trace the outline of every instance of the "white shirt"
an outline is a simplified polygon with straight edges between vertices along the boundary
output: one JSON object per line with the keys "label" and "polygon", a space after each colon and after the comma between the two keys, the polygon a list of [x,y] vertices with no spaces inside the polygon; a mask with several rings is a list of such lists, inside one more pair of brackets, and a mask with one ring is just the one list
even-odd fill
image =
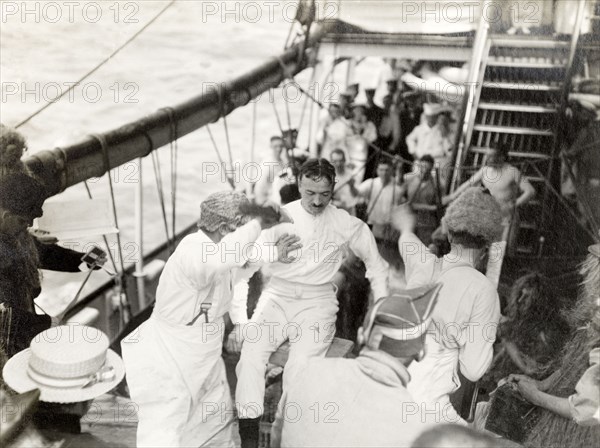
{"label": "white shirt", "polygon": [[417,160],[426,155],[430,155],[435,159],[445,157],[452,147],[452,136],[443,136],[438,125],[431,127],[426,123],[420,123],[406,138],[406,143],[410,154],[414,155]]}
{"label": "white shirt", "polygon": [[254,191],[255,200],[257,204],[261,205],[270,200],[271,200],[274,193],[279,193],[276,183],[278,177],[285,168],[285,164],[282,160],[277,160],[273,157],[269,157],[261,162],[258,173],[259,178],[255,184]]}
{"label": "white shirt", "polygon": [[[234,280],[232,269],[239,268],[246,263],[249,253],[243,250],[260,236],[261,228],[257,220],[253,220],[226,236],[218,243],[213,242],[204,232],[200,231],[185,237],[168,260],[159,281],[156,296],[156,303],[154,312],[158,312],[166,320],[180,324],[188,324],[200,311],[200,306],[213,289],[212,305],[208,313],[209,321],[213,322],[229,311],[232,298],[232,288]],[[234,322],[239,320],[232,316]],[[236,307],[241,310],[246,307]]]}
{"label": "white shirt", "polygon": [[365,180],[356,188],[362,196],[367,199],[367,210],[369,214],[368,219],[368,224],[386,224],[391,222],[391,213],[393,206],[399,204],[402,198],[402,191],[401,187],[395,184],[393,178],[384,188],[381,179],[377,177]]}
{"label": "white shirt", "polygon": [[302,206],[299,199],[282,207],[293,218],[294,224],[282,224],[263,231],[257,243],[260,243],[261,257],[274,262],[275,251],[272,244],[284,233],[294,234],[300,237],[301,249],[289,253],[289,257],[298,257],[294,262],[288,264],[279,262],[269,265],[271,276],[276,278],[311,285],[319,285],[331,282],[341,266],[350,249],[364,261],[367,269],[366,276],[370,281],[376,299],[388,295],[388,264],[381,258],[374,238],[367,225],[359,219],[351,216],[345,211],[330,204],[321,214],[315,216],[307,212]]}
{"label": "white shirt", "polygon": [[437,259],[413,233],[404,233],[399,240],[399,249],[406,266],[407,289],[439,281],[442,285],[432,317],[433,322],[426,337],[426,356],[419,362],[413,362],[409,368],[412,380],[408,388],[417,401],[422,399],[428,402],[447,401],[449,395],[461,386],[457,373],[459,365],[461,373],[469,380],[476,381],[483,376],[491,363],[496,332],[500,317],[499,297],[493,283],[473,267],[473,263],[454,246],[451,252],[441,259]]}

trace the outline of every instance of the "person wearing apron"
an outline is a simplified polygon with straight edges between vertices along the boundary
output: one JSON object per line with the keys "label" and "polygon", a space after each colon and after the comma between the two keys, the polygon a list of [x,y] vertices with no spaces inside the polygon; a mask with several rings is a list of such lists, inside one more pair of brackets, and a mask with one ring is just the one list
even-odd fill
{"label": "person wearing apron", "polygon": [[[263,228],[268,228],[275,224],[274,220],[263,217],[252,219],[240,211],[240,206],[249,202],[241,192],[220,192],[211,195],[202,203],[198,232],[185,237],[169,259],[160,278],[156,296],[156,303],[151,317],[122,341],[122,351],[131,398],[138,413],[137,446],[192,447],[206,446],[217,447],[234,447],[232,427],[234,412],[221,354],[224,328],[223,315],[229,311],[232,299],[233,270],[245,264],[252,253],[244,249],[255,241]],[[231,316],[234,323],[242,317]],[[289,222],[285,216],[277,218]]]}
{"label": "person wearing apron", "polygon": [[269,265],[271,278],[263,290],[242,345],[240,360],[236,368],[238,380],[235,394],[239,420],[240,436],[243,448],[257,447],[259,440],[259,421],[263,413],[266,365],[271,355],[287,339],[290,343],[289,358],[283,373],[283,390],[293,382],[294,363],[305,357],[324,357],[333,339],[338,303],[333,281],[350,250],[364,261],[367,269],[366,274],[371,283],[374,300],[388,295],[388,265],[379,254],[374,237],[365,223],[330,204],[335,184],[335,169],[326,159],[310,159],[302,165],[299,177],[299,187],[301,198],[282,207],[295,223],[278,226],[263,233],[260,240],[266,244],[281,239],[283,231],[298,236],[302,249],[290,253],[288,259],[294,261],[287,263],[274,263]]}
{"label": "person wearing apron", "polygon": [[393,215],[393,223],[400,232],[399,249],[406,266],[407,289],[437,282],[441,283],[438,303],[432,315],[433,324],[425,339],[426,355],[421,361],[411,364],[409,371],[412,379],[407,388],[417,402],[427,403],[428,409],[436,414],[440,423],[464,423],[450,402],[450,395],[460,387],[458,368],[468,380],[475,382],[484,375],[492,361],[496,330],[500,317],[499,297],[494,284],[475,268],[484,251],[499,239],[502,231],[500,206],[492,196],[476,186],[468,189],[449,206],[441,223],[448,233],[451,246],[451,252],[439,259],[428,250],[414,233],[416,219],[406,207],[398,209]]}

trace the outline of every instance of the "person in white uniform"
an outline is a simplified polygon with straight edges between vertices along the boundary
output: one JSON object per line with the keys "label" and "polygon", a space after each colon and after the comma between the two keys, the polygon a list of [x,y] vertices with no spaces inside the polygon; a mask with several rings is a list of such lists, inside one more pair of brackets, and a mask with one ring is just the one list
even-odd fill
{"label": "person in white uniform", "polygon": [[269,265],[272,277],[259,299],[261,310],[253,316],[245,334],[240,360],[236,370],[238,381],[235,395],[243,447],[258,446],[259,419],[263,412],[266,364],[270,356],[287,338],[290,342],[290,352],[284,375],[284,388],[290,383],[289,370],[299,357],[325,356],[333,339],[338,302],[332,281],[350,250],[365,262],[374,297],[378,299],[388,294],[388,265],[380,256],[373,236],[365,223],[330,204],[335,184],[335,169],[326,159],[310,159],[300,168],[299,185],[301,199],[281,207],[295,223],[264,231],[260,238],[266,242],[277,241],[282,234],[293,234],[300,238],[301,250],[289,253],[289,257],[295,260],[290,263],[273,263]]}
{"label": "person in white uniform", "polygon": [[459,423],[463,421],[451,404],[449,396],[460,387],[458,369],[469,380],[474,382],[481,378],[491,364],[496,331],[500,316],[500,306],[498,294],[493,283],[474,267],[486,249],[499,239],[502,231],[500,207],[494,198],[479,187],[468,189],[449,206],[441,224],[448,232],[451,249],[450,253],[439,259],[424,246],[414,233],[416,218],[407,207],[400,207],[394,212],[393,223],[400,232],[399,249],[406,266],[407,287],[412,288],[436,282],[442,283],[438,304],[432,315],[433,325],[426,339],[426,356],[419,362],[413,363],[409,369],[412,379],[408,389],[415,400],[430,404],[430,410],[438,415],[440,422]]}
{"label": "person in white uniform", "polygon": [[[275,212],[273,220],[263,217],[253,219],[240,211],[240,206],[248,203],[248,199],[239,192],[220,192],[210,195],[201,205],[199,231],[184,238],[167,262],[159,281],[155,307],[150,318],[122,341],[122,351],[131,398],[137,407],[139,421],[137,431],[137,446],[188,447],[234,447],[232,427],[234,413],[223,361],[221,357],[224,326],[223,315],[229,311],[232,297],[233,270],[243,265],[252,252],[244,250],[257,239],[261,231],[277,223],[277,219],[286,220]],[[239,319],[232,315],[233,322]]]}
{"label": "person in white uniform", "polygon": [[303,374],[295,376],[294,383],[284,391],[271,432],[271,448],[288,447],[409,447],[414,439],[436,421],[421,411],[419,402],[411,397],[406,388],[411,378],[407,368],[414,360],[422,358],[425,334],[431,322],[430,316],[436,301],[440,285],[430,285],[422,288],[400,291],[375,303],[368,312],[363,325],[358,331],[357,341],[361,349],[358,357],[354,359],[332,358],[309,358],[295,366]]}

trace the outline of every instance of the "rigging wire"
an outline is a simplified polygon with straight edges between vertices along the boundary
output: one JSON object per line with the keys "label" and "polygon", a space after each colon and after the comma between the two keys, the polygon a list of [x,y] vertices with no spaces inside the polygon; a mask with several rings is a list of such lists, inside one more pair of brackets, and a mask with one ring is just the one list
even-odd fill
{"label": "rigging wire", "polygon": [[[92,137],[99,141],[103,152],[105,167],[107,173],[114,221],[117,228],[119,228],[118,219],[118,215],[116,207],[116,199],[112,179],[110,175],[110,164],[107,141],[103,135],[99,134],[92,134]],[[131,308],[126,294],[125,281],[125,273],[123,252],[122,249],[120,233],[118,231],[116,235],[119,255],[120,269],[120,275],[115,280],[116,283],[119,290],[119,305],[120,311],[122,311],[123,304],[121,299],[124,294],[125,296],[125,308],[129,316],[132,316]],[[121,324],[125,325],[125,318],[124,313],[120,312],[120,316]]]}
{"label": "rigging wire", "polygon": [[[172,241],[171,248],[171,254],[174,251],[176,242],[176,211],[177,197],[178,151],[178,127],[177,122],[175,119],[175,113],[173,107],[168,107],[163,109],[165,109],[169,116],[170,124],[170,167],[171,189],[171,228]],[[168,237],[168,231],[167,233],[167,239]]]}
{"label": "rigging wire", "polygon": [[151,156],[156,184],[160,208],[161,208],[162,216],[168,248],[170,253],[174,252],[171,243],[171,239],[169,233],[164,195],[164,189],[162,179],[162,175],[160,165],[160,160],[157,151],[152,151]]}
{"label": "rigging wire", "polygon": [[[111,250],[110,250],[108,242],[106,235],[102,235],[104,243],[107,249],[107,252],[113,267],[114,272],[118,272],[118,269]],[[83,181],[89,199],[93,199],[93,197],[87,181]]]}
{"label": "rigging wire", "polygon": [[[559,201],[567,211],[575,220],[576,222],[580,222],[580,219],[576,216],[571,207],[562,196],[556,190],[550,183],[543,174],[536,166],[532,164],[532,168],[537,172],[540,177],[544,182],[546,186],[554,195]],[[595,241],[597,238],[595,234],[586,227],[582,225],[583,230]]]}
{"label": "rigging wire", "polygon": [[172,1],[168,4],[152,18],[139,30],[135,33],[113,52],[80,78],[79,80],[69,86],[69,87],[39,109],[14,126],[15,130],[28,122],[49,107],[57,102],[64,96],[76,87],[82,82],[97,71],[140,35],[172,6],[177,0],[170,0]]}
{"label": "rigging wire", "polygon": [[[206,128],[208,133],[214,149],[218,158],[220,166],[224,169],[226,168],[226,165],[222,158],[219,150],[211,130],[210,129],[209,124],[204,127]],[[235,186],[234,181],[229,175],[227,175],[227,179],[231,187],[231,188],[235,190]]]}
{"label": "rigging wire", "polygon": [[[250,151],[250,162],[253,167],[255,163],[255,147],[256,133],[257,111],[257,107],[258,101],[254,101],[253,105],[252,116],[251,140]],[[251,182],[250,189],[250,195],[252,200],[254,200],[254,193],[256,182]]]}

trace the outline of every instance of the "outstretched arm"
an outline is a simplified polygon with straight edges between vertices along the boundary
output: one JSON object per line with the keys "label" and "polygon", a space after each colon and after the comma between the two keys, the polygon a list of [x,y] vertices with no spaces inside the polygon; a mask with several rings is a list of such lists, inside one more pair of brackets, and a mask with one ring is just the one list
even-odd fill
{"label": "outstretched arm", "polygon": [[512,380],[516,388],[526,400],[535,405],[548,410],[564,418],[568,419],[572,419],[571,411],[568,398],[563,398],[548,394],[539,390],[536,381],[526,376],[514,376]]}
{"label": "outstretched arm", "polygon": [[446,196],[442,199],[442,203],[445,205],[453,201],[461,195],[465,190],[482,182],[484,171],[484,167],[483,167],[475,173],[471,178],[466,181],[461,185],[450,195]]}
{"label": "outstretched arm", "polygon": [[525,204],[529,201],[535,196],[536,192],[535,188],[531,184],[528,179],[521,175],[521,179],[519,185],[519,187],[522,193],[516,200],[516,206],[519,207]]}

